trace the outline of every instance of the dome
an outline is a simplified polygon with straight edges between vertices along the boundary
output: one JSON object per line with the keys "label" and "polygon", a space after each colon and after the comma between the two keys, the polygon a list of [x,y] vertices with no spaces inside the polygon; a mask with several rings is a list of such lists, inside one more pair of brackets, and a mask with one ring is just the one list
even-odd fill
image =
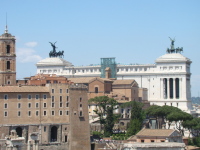
{"label": "dome", "polygon": [[190,59],[186,57],[179,53],[170,53],[163,55],[158,58],[157,58],[155,62],[190,62],[191,63]]}
{"label": "dome", "polygon": [[54,58],[47,58],[40,61],[35,65],[38,66],[67,66],[68,67],[73,66],[72,63],[69,62],[61,58],[57,57],[52,57]]}

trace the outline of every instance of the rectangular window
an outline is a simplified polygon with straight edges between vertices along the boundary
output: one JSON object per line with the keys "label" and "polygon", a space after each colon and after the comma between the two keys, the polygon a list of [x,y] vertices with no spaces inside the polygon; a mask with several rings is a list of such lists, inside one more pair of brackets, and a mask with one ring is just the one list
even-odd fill
{"label": "rectangular window", "polygon": [[31,103],[28,103],[28,108],[31,108]]}
{"label": "rectangular window", "polygon": [[4,106],[4,108],[7,108],[7,103],[5,103]]}
{"label": "rectangular window", "polygon": [[18,112],[18,116],[21,116],[21,112],[19,110]]}
{"label": "rectangular window", "polygon": [[47,114],[46,110],[45,112],[44,110],[43,115],[46,116]]}
{"label": "rectangular window", "polygon": [[4,117],[7,117],[8,116],[8,112],[6,110],[4,113]]}
{"label": "rectangular window", "polygon": [[31,116],[31,111],[28,111],[28,116]]}
{"label": "rectangular window", "polygon": [[8,54],[10,53],[10,45],[7,45],[6,48],[7,55]]}
{"label": "rectangular window", "polygon": [[80,111],[79,114],[80,117],[84,116],[83,115],[82,111]]}
{"label": "rectangular window", "polygon": [[39,103],[36,103],[35,107],[38,108],[39,107]]}
{"label": "rectangular window", "polygon": [[151,140],[151,142],[154,142],[154,140]]}
{"label": "rectangular window", "polygon": [[69,92],[67,88],[66,91],[67,94]]}
{"label": "rectangular window", "polygon": [[56,112],[52,111],[52,115],[55,115],[55,113]]}
{"label": "rectangular window", "polygon": [[39,99],[39,95],[35,95],[35,98],[38,99]]}
{"label": "rectangular window", "polygon": [[59,114],[62,115],[62,111],[59,111]]}
{"label": "rectangular window", "polygon": [[32,98],[30,94],[29,93],[28,98],[30,100]]}
{"label": "rectangular window", "polygon": [[69,101],[69,96],[66,97],[67,101]]}
{"label": "rectangular window", "polygon": [[47,106],[47,104],[45,103],[43,103],[43,107],[46,108]]}
{"label": "rectangular window", "polygon": [[66,106],[67,107],[69,107],[69,103],[67,101]]}
{"label": "rectangular window", "polygon": [[18,103],[18,108],[21,108],[21,103]]}
{"label": "rectangular window", "polygon": [[82,107],[82,104],[80,104],[80,107]]}
{"label": "rectangular window", "polygon": [[144,143],[144,140],[141,140],[141,143]]}
{"label": "rectangular window", "polygon": [[4,100],[7,100],[8,99],[8,95],[6,93],[4,96]]}
{"label": "rectangular window", "polygon": [[43,99],[47,99],[47,95],[43,95]]}
{"label": "rectangular window", "polygon": [[62,96],[60,96],[60,107],[62,107]]}
{"label": "rectangular window", "polygon": [[36,111],[36,116],[38,116],[39,115],[39,111]]}
{"label": "rectangular window", "polygon": [[67,135],[65,135],[65,142],[67,142]]}
{"label": "rectangular window", "polygon": [[52,89],[52,93],[54,93],[54,89]]}
{"label": "rectangular window", "polygon": [[46,126],[44,126],[44,132],[46,132]]}
{"label": "rectangular window", "polygon": [[17,95],[18,100],[21,100],[21,95]]}
{"label": "rectangular window", "polygon": [[69,111],[66,111],[66,115],[69,115]]}
{"label": "rectangular window", "polygon": [[52,96],[52,101],[54,101],[54,96]]}
{"label": "rectangular window", "polygon": [[62,93],[62,89],[60,89],[60,93]]}
{"label": "rectangular window", "polygon": [[55,106],[53,101],[52,104],[52,108],[56,107]]}

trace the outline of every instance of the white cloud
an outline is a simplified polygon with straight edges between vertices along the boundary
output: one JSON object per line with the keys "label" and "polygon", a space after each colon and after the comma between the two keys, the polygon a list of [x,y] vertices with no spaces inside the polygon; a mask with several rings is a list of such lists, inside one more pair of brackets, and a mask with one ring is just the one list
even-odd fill
{"label": "white cloud", "polygon": [[37,46],[38,43],[36,42],[28,42],[24,44],[28,47],[33,47]]}
{"label": "white cloud", "polygon": [[17,60],[22,63],[31,62],[37,62],[41,60],[43,58],[41,57],[40,56],[35,54],[36,51],[34,49],[28,48],[18,48],[17,51]]}

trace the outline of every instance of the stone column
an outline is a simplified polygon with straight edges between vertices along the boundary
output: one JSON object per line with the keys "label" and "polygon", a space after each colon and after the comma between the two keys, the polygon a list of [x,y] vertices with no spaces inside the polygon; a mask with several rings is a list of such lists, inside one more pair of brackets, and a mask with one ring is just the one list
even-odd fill
{"label": "stone column", "polygon": [[33,143],[33,150],[36,150],[36,144],[34,140]]}
{"label": "stone column", "polygon": [[30,150],[30,141],[28,141],[27,150]]}
{"label": "stone column", "polygon": [[173,78],[173,99],[176,99],[176,78]]}
{"label": "stone column", "polygon": [[35,144],[36,144],[35,150],[39,150],[39,141],[37,140],[35,140]]}

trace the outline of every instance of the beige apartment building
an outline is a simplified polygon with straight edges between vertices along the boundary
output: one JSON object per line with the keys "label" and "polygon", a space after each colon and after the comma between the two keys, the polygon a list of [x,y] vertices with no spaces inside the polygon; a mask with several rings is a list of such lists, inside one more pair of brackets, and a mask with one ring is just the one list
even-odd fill
{"label": "beige apartment building", "polygon": [[[87,96],[87,87],[83,85],[57,84],[46,84],[46,86],[1,86],[0,89],[0,112],[0,135],[1,139],[5,139],[9,137],[11,131],[16,131],[17,137],[24,137],[24,142],[22,145],[21,149],[26,149],[31,148],[31,146],[35,144],[38,148],[43,150],[50,149],[54,146],[57,145],[59,149],[71,150],[83,148],[84,149],[90,149],[89,130],[89,124]],[[5,147],[4,146],[5,141],[1,140],[1,147]],[[31,135],[36,135],[36,140],[32,140]],[[20,145],[15,145],[18,147]]]}
{"label": "beige apartment building", "polygon": [[55,78],[55,76],[39,76],[33,77],[29,84],[27,80],[23,81],[17,81],[17,87],[16,84],[16,65],[15,42],[15,37],[10,34],[6,26],[5,32],[0,37],[0,149],[21,150],[51,150],[55,149],[66,150],[85,149],[90,150],[89,118],[88,115],[88,100],[87,93],[88,89],[87,86],[81,85],[73,85],[70,81],[63,77]]}

